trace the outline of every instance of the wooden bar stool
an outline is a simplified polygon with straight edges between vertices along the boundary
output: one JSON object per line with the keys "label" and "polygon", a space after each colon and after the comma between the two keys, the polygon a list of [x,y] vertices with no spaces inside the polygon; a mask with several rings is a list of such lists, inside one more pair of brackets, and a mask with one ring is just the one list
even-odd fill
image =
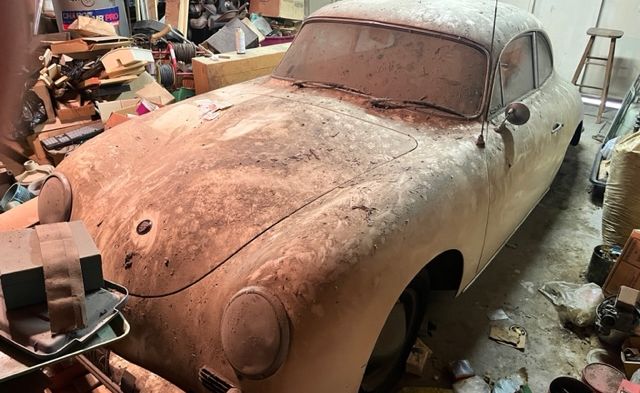
{"label": "wooden bar stool", "polygon": [[[606,106],[613,66],[613,62],[615,53],[616,41],[624,35],[624,31],[611,29],[597,28],[590,28],[587,33],[590,37],[584,52],[573,77],[572,83],[580,88],[581,93],[583,87],[602,91],[601,97],[601,101],[596,120],[596,124],[601,123],[603,114]],[[604,83],[602,87],[579,84],[578,80],[581,74],[587,65],[594,65],[605,66],[605,72]],[[596,37],[610,38],[610,44],[608,57],[591,56],[591,51],[595,41]]]}

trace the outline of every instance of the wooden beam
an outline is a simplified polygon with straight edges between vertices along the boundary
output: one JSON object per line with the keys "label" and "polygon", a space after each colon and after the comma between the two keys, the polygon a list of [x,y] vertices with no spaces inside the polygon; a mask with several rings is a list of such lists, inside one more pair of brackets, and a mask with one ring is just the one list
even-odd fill
{"label": "wooden beam", "polygon": [[189,19],[189,0],[180,0],[179,6],[178,19],[178,30],[186,37],[188,37]]}
{"label": "wooden beam", "polygon": [[[165,23],[177,28],[178,24],[178,19],[180,4],[180,0],[166,0],[165,5]],[[184,31],[183,34],[187,34]]]}
{"label": "wooden beam", "polygon": [[157,0],[145,0],[147,1],[148,13],[150,19],[154,20],[158,20],[158,13]]}
{"label": "wooden beam", "polygon": [[196,94],[200,94],[226,86],[246,81],[270,74],[279,63],[286,52],[290,43],[249,49],[246,54],[240,55],[233,53],[221,54],[218,61],[202,57],[194,58],[192,63],[196,90]]}

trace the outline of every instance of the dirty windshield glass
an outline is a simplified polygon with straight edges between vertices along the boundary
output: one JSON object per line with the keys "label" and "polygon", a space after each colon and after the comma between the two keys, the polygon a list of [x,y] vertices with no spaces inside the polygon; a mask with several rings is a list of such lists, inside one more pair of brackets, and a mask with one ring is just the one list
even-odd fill
{"label": "dirty windshield glass", "polygon": [[304,27],[274,73],[277,77],[342,85],[365,92],[375,97],[401,100],[424,101],[444,107],[467,116],[477,115],[481,109],[487,63],[486,55],[479,50],[459,41],[411,31],[352,23],[312,22]]}

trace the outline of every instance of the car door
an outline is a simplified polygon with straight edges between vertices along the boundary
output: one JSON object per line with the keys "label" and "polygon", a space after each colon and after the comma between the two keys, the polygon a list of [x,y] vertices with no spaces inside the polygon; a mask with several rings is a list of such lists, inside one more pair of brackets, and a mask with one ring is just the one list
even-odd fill
{"label": "car door", "polygon": [[[536,33],[530,32],[515,38],[508,43],[501,54],[496,71],[490,108],[489,129],[486,138],[486,157],[488,169],[490,194],[488,223],[484,248],[478,271],[483,269],[527,216],[546,192],[555,173],[555,156],[549,114],[549,106],[545,101],[549,93],[538,89],[541,83],[537,72]],[[513,102],[520,102],[526,105],[531,113],[529,121],[522,125],[502,124],[505,118],[504,107]]]}

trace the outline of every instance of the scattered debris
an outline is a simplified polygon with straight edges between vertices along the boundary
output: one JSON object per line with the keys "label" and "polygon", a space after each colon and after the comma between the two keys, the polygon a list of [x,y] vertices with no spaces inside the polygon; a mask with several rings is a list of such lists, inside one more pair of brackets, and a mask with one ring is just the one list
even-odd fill
{"label": "scattered debris", "polygon": [[560,320],[564,323],[570,323],[578,327],[584,327],[592,325],[596,318],[596,310],[598,306],[604,299],[602,290],[598,285],[591,283],[582,285],[565,282],[558,281],[546,283],[540,288],[540,292],[552,302],[558,313]]}
{"label": "scattered debris", "polygon": [[497,380],[493,386],[492,393],[515,393],[523,391],[523,387],[527,386],[528,382],[528,374],[526,368],[521,368],[517,373],[513,374],[508,377]]}
{"label": "scattered debris", "polygon": [[505,345],[524,351],[526,346],[527,332],[522,326],[516,325],[508,321],[500,321],[492,324],[490,331],[489,337],[493,340],[501,344]]}
{"label": "scattered debris", "polygon": [[488,313],[487,316],[490,321],[495,321],[511,319],[509,317],[503,309],[497,309]]}
{"label": "scattered debris", "polygon": [[453,384],[453,389],[454,393],[491,393],[491,388],[484,379],[478,376],[474,376],[469,378],[459,381]]}
{"label": "scattered debris", "polygon": [[225,103],[216,102],[210,99],[204,99],[200,100],[196,100],[195,102],[198,106],[200,110],[200,118],[204,120],[211,121],[217,119],[219,116],[221,111],[231,107],[231,104]]}
{"label": "scattered debris", "polygon": [[454,381],[457,381],[475,376],[475,372],[472,367],[468,360],[458,360],[450,363],[449,368],[453,376]]}
{"label": "scattered debris", "polygon": [[406,363],[406,372],[418,376],[423,376],[425,368],[427,361],[432,355],[432,351],[419,337],[412,348]]}

